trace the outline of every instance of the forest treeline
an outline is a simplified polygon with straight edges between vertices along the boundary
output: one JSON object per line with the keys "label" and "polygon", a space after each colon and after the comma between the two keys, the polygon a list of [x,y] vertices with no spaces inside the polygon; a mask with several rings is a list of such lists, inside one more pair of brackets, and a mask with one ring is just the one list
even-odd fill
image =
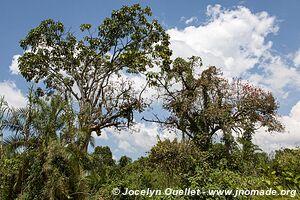
{"label": "forest treeline", "polygon": [[[53,200],[62,199],[276,199],[298,198],[294,196],[210,196],[203,194],[196,196],[158,196],[152,197],[115,195],[111,192],[118,187],[122,193],[127,188],[134,190],[172,188],[177,189],[192,188],[204,191],[215,189],[230,189],[267,190],[271,188],[278,191],[285,189],[300,192],[300,149],[280,149],[270,156],[253,144],[252,139],[257,129],[264,128],[267,132],[281,132],[285,129],[278,119],[278,103],[271,93],[238,78],[229,81],[216,66],[203,66],[201,58],[196,55],[186,59],[182,58],[171,59],[172,53],[169,47],[169,36],[156,20],[151,20],[151,10],[136,4],[131,6],[125,6],[115,11],[98,26],[94,27],[90,24],[81,24],[79,33],[73,32],[60,22],[49,19],[41,22],[37,27],[29,31],[26,37],[20,41],[20,46],[24,49],[24,53],[18,60],[20,73],[27,81],[32,83],[27,96],[27,106],[23,108],[11,108],[2,97],[0,104],[1,157],[0,164],[0,199]],[[152,105],[153,101],[158,101],[168,116],[163,118],[159,113],[154,113],[152,118],[142,117],[144,123],[157,123],[163,128],[180,133],[175,140],[161,140],[158,136],[158,142],[145,156],[134,161],[126,156],[122,156],[118,161],[114,160],[110,147],[94,147],[95,142],[92,133],[101,134],[107,127],[116,131],[130,129],[136,122],[136,114],[142,115]],[[128,77],[138,76],[141,84],[135,84]],[[157,92],[150,98],[144,94],[150,89]]]}

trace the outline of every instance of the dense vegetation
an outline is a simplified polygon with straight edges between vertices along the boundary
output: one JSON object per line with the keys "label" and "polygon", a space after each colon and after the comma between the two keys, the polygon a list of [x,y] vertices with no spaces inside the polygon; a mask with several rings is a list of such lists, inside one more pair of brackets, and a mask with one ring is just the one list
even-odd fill
{"label": "dense vegetation", "polygon": [[[77,37],[71,32],[66,30],[62,23],[51,20],[45,20],[37,27],[31,30],[20,43],[25,52],[19,59],[19,66],[22,76],[28,81],[37,82],[40,87],[34,86],[29,89],[26,107],[20,109],[10,108],[2,98],[0,104],[1,159],[0,164],[0,199],[160,199],[274,199],[274,196],[244,196],[222,195],[211,196],[203,194],[196,196],[125,196],[112,194],[113,188],[119,188],[122,192],[129,188],[133,190],[173,188],[177,189],[192,188],[204,191],[216,189],[246,189],[267,190],[271,188],[279,191],[283,189],[300,191],[300,149],[282,149],[269,156],[252,143],[252,138],[258,128],[263,127],[268,131],[281,131],[285,128],[277,119],[278,104],[272,94],[239,79],[227,80],[215,66],[203,67],[200,57],[171,59],[172,52],[169,48],[169,37],[156,20],[150,21],[151,12],[149,8],[142,8],[138,5],[124,7],[117,11],[113,11],[112,16],[95,29],[89,24],[84,24],[80,27],[82,38]],[[130,157],[123,156],[117,161],[113,160],[110,147],[95,147],[92,151],[88,151],[89,145],[94,147],[92,131],[100,135],[104,128],[129,129],[134,123],[134,114],[138,112],[142,113],[152,103],[142,95],[150,87],[157,90],[164,110],[170,115],[166,118],[161,118],[157,112],[152,119],[142,118],[146,123],[158,123],[164,128],[180,131],[183,135],[174,140],[161,140],[149,151],[147,156],[134,161]],[[146,84],[140,88],[134,86],[130,80],[123,78],[132,74],[144,78]],[[275,196],[279,199],[288,199],[289,196]],[[3,140],[3,131],[6,136]]]}

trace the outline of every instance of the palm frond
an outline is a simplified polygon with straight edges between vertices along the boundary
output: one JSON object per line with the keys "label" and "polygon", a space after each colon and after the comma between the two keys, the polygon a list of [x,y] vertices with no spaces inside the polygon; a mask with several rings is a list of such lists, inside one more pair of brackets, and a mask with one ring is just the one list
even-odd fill
{"label": "palm frond", "polygon": [[22,149],[26,148],[26,141],[25,141],[23,136],[21,135],[14,135],[10,136],[8,138],[4,139],[4,146],[5,150],[9,151],[10,152],[16,152],[20,149]]}

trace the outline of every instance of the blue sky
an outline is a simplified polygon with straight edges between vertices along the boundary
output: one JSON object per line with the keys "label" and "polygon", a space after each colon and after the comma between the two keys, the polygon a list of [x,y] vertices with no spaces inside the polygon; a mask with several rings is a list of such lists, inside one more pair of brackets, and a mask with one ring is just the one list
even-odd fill
{"label": "blue sky", "polygon": [[[299,26],[300,14],[300,1],[294,0],[260,1],[262,0],[237,1],[233,0],[215,1],[196,0],[182,1],[177,0],[173,1],[98,1],[94,0],[82,1],[69,0],[61,1],[56,0],[48,1],[33,0],[23,1],[10,0],[0,2],[0,85],[0,95],[4,95],[11,105],[18,106],[23,106],[28,85],[20,75],[13,73],[12,69],[16,69],[17,63],[13,61],[14,56],[20,55],[24,52],[19,46],[19,41],[24,38],[28,31],[38,25],[41,20],[51,18],[62,22],[76,32],[82,23],[90,23],[96,26],[100,24],[105,17],[109,16],[112,10],[120,8],[124,4],[129,5],[136,3],[150,6],[153,12],[153,17],[159,20],[171,36],[171,46],[175,55],[185,57],[195,54],[202,57],[205,63],[215,65],[221,68],[227,77],[241,77],[255,84],[272,91],[279,101],[281,118],[287,127],[286,134],[278,134],[274,136],[267,135],[263,130],[258,133],[254,141],[268,151],[284,146],[289,147],[300,145],[300,132],[296,129],[300,124],[300,82],[300,30]],[[99,145],[108,144],[113,148],[114,154],[117,158],[122,154],[126,154],[135,158],[143,154],[155,143],[157,134],[162,134],[155,125],[147,125],[139,123],[139,133],[132,134],[127,132],[112,136],[109,130],[100,138],[95,139]],[[169,132],[163,134],[167,137],[171,137]],[[145,140],[141,143],[141,137]]]}

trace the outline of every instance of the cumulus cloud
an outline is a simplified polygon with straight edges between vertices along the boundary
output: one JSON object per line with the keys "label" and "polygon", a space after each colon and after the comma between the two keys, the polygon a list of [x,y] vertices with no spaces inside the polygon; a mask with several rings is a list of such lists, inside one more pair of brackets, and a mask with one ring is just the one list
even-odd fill
{"label": "cumulus cloud", "polygon": [[[121,76],[122,79],[128,81],[132,84],[134,90],[139,94],[141,93],[141,97],[145,100],[147,101],[156,99],[158,98],[158,94],[156,89],[152,88],[149,88],[147,84],[147,78],[143,75],[131,75],[122,73]],[[120,77],[116,78],[119,79],[120,79]],[[115,80],[116,82],[116,79]]]}
{"label": "cumulus cloud", "polygon": [[92,135],[92,137],[96,138],[94,139],[108,140],[108,136],[106,132],[105,131],[100,134],[102,135],[98,136],[97,134],[94,130],[91,135]]}
{"label": "cumulus cloud", "polygon": [[118,142],[118,147],[119,149],[125,151],[123,152],[132,153],[138,151],[133,147],[134,146],[127,141],[123,140],[122,140]]}
{"label": "cumulus cloud", "polygon": [[8,102],[9,106],[11,106],[17,108],[23,107],[26,106],[26,99],[22,93],[17,87],[15,83],[11,81],[3,81],[5,82],[0,82],[0,96],[4,96],[5,100]]}
{"label": "cumulus cloud", "polygon": [[141,123],[137,123],[132,129],[132,131],[124,130],[123,130],[118,134],[114,134],[114,137],[119,141],[118,143],[118,147],[123,150],[129,152],[135,149],[136,150],[140,150],[138,151],[144,152],[150,149],[157,142],[156,138],[158,134],[159,134],[158,129],[156,126],[146,127],[146,125]]}
{"label": "cumulus cloud", "polygon": [[[263,54],[265,50],[270,49],[272,44],[269,42],[265,43],[265,37],[270,33],[277,32],[278,28],[275,24],[275,18],[270,16],[265,12],[254,14],[248,9],[244,7],[239,7],[234,10],[221,10],[221,6],[217,5],[215,6],[208,6],[207,10],[207,14],[209,18],[207,24],[196,27],[194,26],[189,26],[182,30],[175,28],[167,30],[171,37],[171,44],[180,42],[196,52],[201,56],[204,54],[208,54],[210,58],[203,56],[206,62],[212,64],[216,63],[222,66],[232,74],[239,75],[246,70],[252,67],[256,63]],[[180,56],[183,51],[179,48],[173,48],[175,56]],[[215,58],[220,58],[219,62],[215,63]]]}
{"label": "cumulus cloud", "polygon": [[198,18],[194,16],[190,18],[186,20],[185,19],[185,24],[188,24],[186,25],[197,22],[198,20]]}
{"label": "cumulus cloud", "polygon": [[16,74],[16,75],[20,74],[19,68],[18,65],[18,58],[22,55],[14,55],[12,59],[12,61],[9,67],[10,71],[12,74]]}
{"label": "cumulus cloud", "polygon": [[[195,55],[202,57],[205,65],[214,65],[221,68],[226,77],[240,77],[252,81],[256,84],[272,91],[279,96],[288,94],[284,90],[287,86],[292,86],[296,88],[300,86],[300,73],[293,66],[289,66],[283,57],[275,54],[272,48],[272,41],[267,40],[268,35],[277,33],[279,29],[275,17],[270,15],[266,12],[253,13],[248,8],[241,6],[231,9],[224,9],[219,5],[207,6],[207,15],[208,19],[206,23],[199,26],[189,26],[183,29],[173,28],[168,30],[171,40],[171,47],[174,53],[173,58],[178,56],[186,58]],[[296,56],[294,61],[298,62]]]}
{"label": "cumulus cloud", "polygon": [[289,115],[280,117],[280,121],[284,124],[286,130],[282,133],[271,133],[271,134],[262,129],[257,132],[253,140],[253,142],[259,146],[264,150],[268,152],[284,147],[285,148],[293,148],[299,146],[300,146],[300,128],[299,130],[300,124],[300,101],[295,105],[293,107]]}
{"label": "cumulus cloud", "polygon": [[[152,146],[156,145],[158,138],[162,140],[168,139],[172,140],[178,136],[172,131],[164,130],[160,130],[160,127],[156,124],[148,125],[148,126],[143,123],[136,123],[130,130],[125,130],[117,131],[114,129],[108,128],[101,132],[106,135],[102,138],[106,138],[108,136],[109,140],[116,142],[117,149],[116,151],[120,150],[126,153],[137,153],[139,154],[144,153],[150,150]],[[95,138],[101,138],[101,136]]]}
{"label": "cumulus cloud", "polygon": [[300,48],[295,54],[293,60],[293,61],[296,66],[300,66]]}

